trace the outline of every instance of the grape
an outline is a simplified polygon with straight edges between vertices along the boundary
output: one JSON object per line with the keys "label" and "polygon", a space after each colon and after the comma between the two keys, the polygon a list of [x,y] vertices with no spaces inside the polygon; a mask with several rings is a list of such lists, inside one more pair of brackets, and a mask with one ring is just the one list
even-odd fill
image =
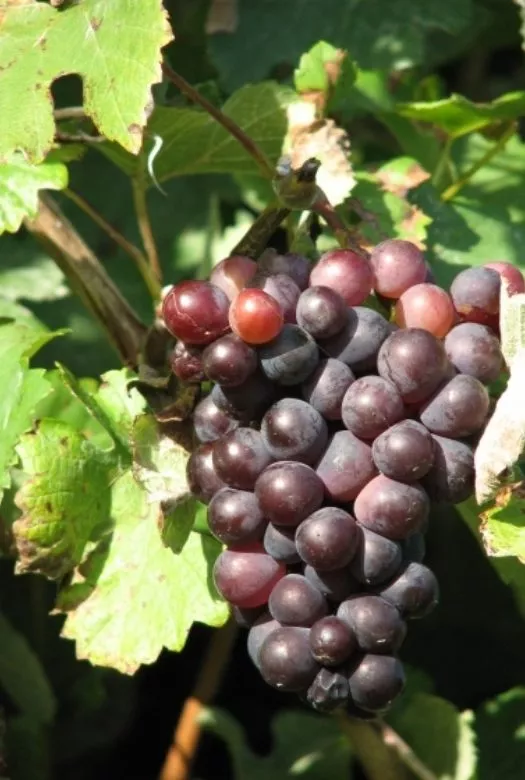
{"label": "grape", "polygon": [[222,410],[216,405],[211,394],[199,402],[196,406],[193,413],[193,423],[195,434],[200,442],[210,442],[215,441],[224,435],[235,430],[239,424],[235,419]]}
{"label": "grape", "polygon": [[258,263],[259,269],[263,272],[269,275],[285,274],[293,279],[300,290],[304,290],[308,285],[311,269],[311,262],[305,257],[296,253],[278,254],[275,250],[267,249],[260,257]]}
{"label": "grape", "polygon": [[266,603],[274,586],[286,573],[286,567],[266,554],[262,545],[258,542],[251,542],[237,545],[222,552],[216,560],[213,571],[214,581],[217,589],[225,599],[234,605],[245,608],[257,607]]}
{"label": "grape", "polygon": [[403,558],[403,563],[409,563],[411,562],[420,563],[425,559],[426,547],[424,534],[420,532],[416,532],[401,542]]}
{"label": "grape", "polygon": [[499,273],[495,270],[485,267],[473,267],[460,272],[455,278],[451,285],[450,292],[455,308],[463,320],[482,324],[491,325],[497,324],[497,317],[499,310],[499,303],[501,280]]}
{"label": "grape", "polygon": [[309,627],[326,614],[327,610],[326,602],[322,594],[303,576],[299,574],[288,574],[277,583],[269,597],[268,608],[273,618],[286,625]]}
{"label": "grape", "polygon": [[260,538],[264,531],[267,523],[255,497],[251,492],[226,487],[215,494],[208,507],[208,523],[211,531],[217,539],[228,545]]}
{"label": "grape", "polygon": [[379,475],[370,481],[359,494],[356,499],[354,506],[355,517],[365,527],[390,539],[398,541],[419,530],[427,520],[429,509],[429,498],[421,486],[417,484],[405,484],[391,479],[383,475]]}
{"label": "grape", "polygon": [[170,355],[170,364],[171,370],[181,381],[191,383],[199,383],[203,381],[205,377],[202,362],[202,350],[198,347],[185,344],[179,340]]}
{"label": "grape", "polygon": [[233,334],[227,334],[206,347],[202,356],[202,364],[207,377],[212,381],[225,386],[237,386],[243,383],[257,368],[257,353],[237,336]]}
{"label": "grape", "polygon": [[247,343],[257,345],[269,342],[279,334],[283,324],[283,313],[280,305],[274,298],[262,290],[256,289],[246,289],[241,291],[231,304],[229,315],[229,320],[232,331]]}
{"label": "grape", "polygon": [[266,611],[258,618],[248,632],[247,643],[247,648],[248,654],[255,666],[259,669],[259,656],[261,647],[266,637],[281,626],[278,622],[271,617],[270,613]]}
{"label": "grape", "polygon": [[521,293],[525,292],[525,280],[522,273],[519,268],[510,263],[502,261],[495,262],[487,263],[483,267],[494,270],[499,274],[500,278],[506,280],[508,287],[508,292],[511,296],[517,293]]}
{"label": "grape", "polygon": [[297,529],[295,538],[297,550],[303,561],[318,570],[323,571],[328,571],[341,568],[349,563],[355,552],[358,542],[358,532],[354,518],[349,514],[341,509],[333,507],[325,507],[316,511],[300,524]]}
{"label": "grape", "polygon": [[375,464],[381,473],[390,478],[403,482],[409,482],[417,480],[424,476],[430,469],[434,461],[434,447],[432,437],[426,428],[418,422],[411,420],[403,420],[387,430],[375,439],[372,446],[372,456]]}
{"label": "grape", "polygon": [[243,609],[232,605],[231,609],[231,613],[235,621],[238,626],[247,629],[252,627],[265,611],[264,606]]}
{"label": "grape", "polygon": [[318,571],[311,566],[305,565],[303,573],[306,578],[329,600],[338,603],[359,590],[359,585],[352,575],[348,566],[336,570],[328,571]]}
{"label": "grape", "polygon": [[401,662],[395,657],[387,655],[365,654],[349,676],[349,684],[351,699],[357,707],[374,712],[385,710],[391,705],[393,701],[403,690],[405,683],[405,676]]}
{"label": "grape", "polygon": [[472,449],[467,443],[439,436],[433,436],[435,451],[435,459],[433,467],[427,475],[423,478],[422,483],[426,491],[432,500],[438,502],[449,502],[455,504],[463,502],[472,495],[474,488],[474,454]]}
{"label": "grape", "polygon": [[333,336],[342,330],[347,321],[347,306],[343,298],[335,291],[329,287],[313,286],[303,292],[298,300],[296,312],[297,322],[300,326],[316,339],[323,339]]}
{"label": "grape", "polygon": [[347,624],[335,616],[325,616],[314,623],[310,632],[310,648],[315,659],[320,663],[327,666],[337,666],[345,662],[357,648],[357,641],[354,633]]}
{"label": "grape", "polygon": [[345,249],[336,249],[324,253],[312,270],[310,277],[310,286],[326,286],[336,291],[346,302],[350,306],[360,305],[367,298],[371,291],[372,285],[372,270],[367,260],[353,251]]}
{"label": "grape", "polygon": [[447,335],[444,343],[447,356],[451,362],[460,373],[472,376],[484,384],[488,384],[498,378],[503,366],[503,357],[498,339],[488,327],[475,323],[461,323],[452,329]]}
{"label": "grape", "polygon": [[399,420],[404,416],[405,411],[402,399],[395,387],[386,380],[378,376],[368,376],[356,380],[348,389],[343,399],[342,406],[342,417],[345,427],[359,437],[366,439],[373,439]]}
{"label": "grape", "polygon": [[293,461],[280,461],[269,466],[259,477],[255,485],[255,493],[263,512],[267,518],[278,525],[289,526],[296,526],[309,515],[321,506],[324,496],[324,485],[314,470],[305,464]]}
{"label": "grape", "polygon": [[220,409],[233,418],[246,422],[259,420],[268,407],[275,401],[277,396],[276,387],[263,373],[258,371],[248,377],[246,381],[235,387],[222,387],[218,385],[214,386],[211,395],[214,402]]}
{"label": "grape", "polygon": [[285,563],[289,565],[300,562],[300,556],[298,555],[295,543],[295,528],[278,527],[269,522],[264,535],[263,543],[266,552],[276,560]]}
{"label": "grape", "polygon": [[277,301],[279,304],[283,313],[284,323],[296,323],[296,308],[301,292],[294,280],[285,274],[269,275],[259,272],[253,278],[246,288],[252,288],[261,289]]}
{"label": "grape", "polygon": [[261,432],[267,448],[276,460],[295,460],[310,464],[316,461],[325,449],[328,436],[326,423],[319,413],[311,406],[304,401],[291,398],[285,398],[274,404],[263,417],[261,425]]}
{"label": "grape", "polygon": [[298,326],[287,324],[282,329],[278,336],[259,350],[259,354],[262,371],[272,381],[278,384],[288,386],[298,384],[307,378],[316,367],[319,359],[319,351],[314,339],[305,331]]}
{"label": "grape", "polygon": [[425,404],[420,412],[420,420],[432,433],[453,438],[465,437],[477,432],[483,427],[489,411],[490,401],[488,393],[484,386],[472,376],[460,374],[455,376],[434,394]]}
{"label": "grape", "polygon": [[276,688],[287,691],[301,691],[310,685],[319,670],[319,666],[311,654],[309,644],[309,632],[308,628],[292,627],[281,627],[270,633],[263,642],[259,652],[259,667],[262,676],[267,683]]}
{"label": "grape", "polygon": [[438,584],[435,576],[428,568],[420,563],[409,563],[397,577],[379,592],[380,597],[389,602],[406,618],[422,618],[431,612],[438,603],[439,593]]}
{"label": "grape", "polygon": [[306,696],[307,701],[315,710],[325,713],[331,712],[347,703],[349,695],[349,683],[347,678],[340,672],[330,670],[322,667],[308,689]]}
{"label": "grape", "polygon": [[385,298],[394,299],[398,298],[409,288],[425,281],[427,273],[427,267],[422,253],[413,243],[400,239],[391,239],[382,242],[375,247],[371,253],[370,260],[374,278],[373,285],[375,290]]}
{"label": "grape", "polygon": [[253,259],[244,256],[234,255],[223,260],[216,265],[212,270],[210,276],[210,280],[213,284],[222,289],[229,299],[233,300],[255,274],[258,269],[258,265]]}
{"label": "grape", "polygon": [[388,337],[379,350],[377,365],[379,375],[393,384],[399,391],[405,402],[416,403],[424,400],[432,394],[446,377],[449,370],[449,365],[443,345],[430,332],[416,328],[409,328],[395,331]]}
{"label": "grape", "polygon": [[187,462],[187,477],[190,490],[193,496],[203,503],[207,504],[219,490],[226,486],[224,482],[217,476],[213,463],[213,443],[204,443],[194,450]]}
{"label": "grape", "polygon": [[229,330],[228,317],[229,301],[226,295],[219,287],[207,282],[190,280],[181,282],[173,286],[164,298],[162,305],[162,316],[168,330],[177,338],[190,345],[207,345]]}
{"label": "grape", "polygon": [[366,528],[360,527],[360,535],[358,547],[350,565],[350,570],[357,581],[364,584],[374,586],[386,581],[393,576],[400,567],[402,562],[402,552],[400,544],[389,539]]}
{"label": "grape", "polygon": [[354,371],[361,374],[375,370],[377,357],[380,348],[391,332],[391,324],[379,313],[369,308],[356,306],[351,310],[351,314],[346,325],[339,334],[323,342],[322,346],[325,352],[332,358],[336,358],[346,364]]}
{"label": "grape", "polygon": [[330,358],[321,362],[317,368],[302,385],[302,395],[326,420],[340,420],[342,402],[345,392],[355,379],[351,369],[340,361]]}
{"label": "grape", "polygon": [[371,448],[349,431],[338,431],[332,437],[324,454],[318,464],[316,471],[324,484],[326,490],[330,497],[339,502],[353,501],[365,485],[375,476],[376,472],[372,459]]}
{"label": "grape", "polygon": [[406,625],[396,608],[392,604],[377,595],[354,595],[341,603],[337,611],[337,617],[349,626],[355,636],[360,649],[366,652],[381,653],[388,653],[397,651],[401,645],[406,635]]}
{"label": "grape", "polygon": [[271,462],[272,458],[266,447],[259,431],[248,428],[240,428],[224,436],[215,443],[213,454],[213,462],[217,475],[229,486],[243,490],[252,490],[258,477]]}
{"label": "grape", "polygon": [[434,284],[422,283],[411,287],[402,294],[395,307],[395,321],[402,328],[413,327],[427,330],[439,339],[443,338],[454,324],[456,313],[451,298],[447,292]]}

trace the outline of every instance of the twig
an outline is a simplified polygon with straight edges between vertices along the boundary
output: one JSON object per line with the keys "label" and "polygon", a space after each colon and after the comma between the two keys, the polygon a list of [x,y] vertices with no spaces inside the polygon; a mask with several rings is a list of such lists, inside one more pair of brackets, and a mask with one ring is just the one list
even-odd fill
{"label": "twig", "polygon": [[173,743],[167,755],[158,780],[187,780],[198,745],[201,731],[199,716],[204,707],[210,704],[218,691],[237,633],[237,626],[231,618],[228,623],[220,629],[215,631],[212,637],[191,696],[186,700],[175,731]]}
{"label": "twig", "polygon": [[368,780],[408,780],[408,774],[404,766],[392,750],[386,746],[377,727],[374,723],[358,720],[343,713],[337,717],[341,729],[350,742],[352,749],[361,765]]}
{"label": "twig", "polygon": [[312,211],[322,217],[333,232],[335,237],[342,248],[349,248],[361,255],[367,257],[367,253],[352,237],[348,229],[342,220],[334,207],[322,193],[312,207]]}
{"label": "twig", "polygon": [[419,780],[438,780],[437,776],[418,758],[408,744],[404,741],[400,735],[385,722],[381,720],[380,725],[381,732],[385,745],[394,750],[400,759]]}
{"label": "twig", "polygon": [[93,136],[81,131],[74,133],[68,133],[56,130],[55,135],[55,141],[62,143],[80,143],[93,144],[104,143],[107,139],[103,136]]}
{"label": "twig", "polygon": [[156,300],[160,298],[161,290],[161,286],[152,272],[145,255],[133,244],[118,231],[81,196],[67,187],[63,193],[96,223],[105,233],[133,259],[153,299]]}
{"label": "twig", "polygon": [[54,117],[56,121],[73,119],[90,119],[86,113],[84,108],[81,106],[79,107],[67,107],[59,109],[54,109]]}
{"label": "twig", "polygon": [[133,197],[138,226],[141,236],[143,244],[148,260],[150,269],[158,284],[160,286],[162,282],[162,272],[155,240],[152,229],[146,199],[146,189],[143,182],[142,176],[139,175],[132,178],[132,187]]}
{"label": "twig", "polygon": [[63,214],[54,200],[48,195],[42,194],[39,199],[39,210],[34,220],[25,220],[25,226],[45,248],[48,253],[56,262],[68,279],[69,283],[102,327],[125,365],[135,369],[147,330],[114,284],[97,258]]}
{"label": "twig", "polygon": [[275,231],[290,213],[290,209],[284,207],[279,204],[274,203],[267,206],[251,226],[241,240],[234,248],[231,252],[231,255],[243,255],[257,259],[265,248],[269,239]]}
{"label": "twig", "polygon": [[257,164],[264,178],[271,179],[274,173],[273,167],[260,147],[239,126],[239,125],[205,98],[179,74],[172,69],[164,62],[162,66],[164,75],[184,94],[192,101],[198,104],[238,141],[244,148]]}

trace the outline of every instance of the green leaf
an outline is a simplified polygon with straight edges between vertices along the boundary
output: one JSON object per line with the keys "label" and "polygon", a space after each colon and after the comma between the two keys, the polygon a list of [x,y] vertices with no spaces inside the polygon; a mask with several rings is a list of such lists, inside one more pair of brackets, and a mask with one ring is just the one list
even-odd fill
{"label": "green leaf", "polygon": [[429,102],[397,103],[396,112],[402,116],[420,122],[428,122],[440,128],[451,138],[457,138],[482,129],[495,123],[506,122],[519,118],[525,111],[525,91],[507,93],[489,103],[474,103],[461,95],[453,94],[446,99]]}
{"label": "green leaf", "polygon": [[25,637],[14,628],[0,611],[0,684],[18,710],[38,723],[48,724],[53,721],[56,710],[56,703],[53,692],[38,658],[30,647]]}
{"label": "green leaf", "polygon": [[35,432],[23,437],[17,449],[23,470],[29,477],[17,494],[16,501],[23,514],[12,526],[19,555],[16,572],[38,572],[52,579],[58,579],[76,566],[82,558],[85,547],[94,529],[107,523],[110,514],[111,502],[110,486],[113,475],[112,464],[89,442],[68,424],[54,420],[43,420]]}
{"label": "green leaf", "polygon": [[247,81],[256,81],[266,77],[272,68],[282,63],[296,63],[302,54],[320,40],[328,41],[334,46],[348,50],[361,68],[405,68],[424,62],[427,52],[426,41],[428,34],[438,29],[453,36],[470,25],[472,18],[472,3],[468,0],[459,0],[453,4],[437,0],[420,0],[416,5],[409,0],[398,0],[394,3],[383,0],[306,0],[266,0],[263,4],[249,0],[239,0],[239,22],[234,33],[220,33],[212,37],[210,51],[225,86],[231,91]]}
{"label": "green leaf", "polygon": [[[176,555],[163,544],[158,526],[159,506],[148,503],[146,494],[128,471],[114,484],[111,510],[114,528],[101,570],[85,599],[69,612],[63,630],[63,636],[76,641],[77,657],[102,666],[109,666],[127,674],[133,674],[140,665],[154,663],[163,647],[179,652],[184,645],[191,625],[196,621],[215,626],[223,625],[229,615],[228,606],[218,597],[211,579],[211,568],[221,548],[217,540],[192,532],[181,552]],[[60,610],[67,601],[70,586],[65,586],[56,605]]]}
{"label": "green leaf", "polygon": [[525,487],[522,482],[517,484],[505,486],[500,489],[497,496],[495,505],[484,512],[481,517],[482,523],[480,530],[486,550],[490,556],[513,556],[518,558],[521,562],[525,564]]}
{"label": "green leaf", "polygon": [[436,696],[424,693],[415,693],[408,702],[402,703],[399,709],[393,710],[387,720],[409,745],[420,760],[431,769],[439,780],[475,780],[477,760],[475,738],[473,727],[473,715],[469,710],[461,713],[449,702]]}
{"label": "green leaf", "polygon": [[68,174],[66,166],[59,162],[44,162],[39,165],[28,163],[21,154],[13,154],[6,158],[6,162],[0,162],[0,235],[6,231],[13,233],[19,229],[25,217],[35,218],[38,207],[38,194],[41,189],[61,190],[68,186]]}
{"label": "green leaf", "polygon": [[[296,90],[300,93],[305,92],[327,92],[331,84],[327,66],[340,63],[342,53],[335,47],[325,41],[319,41],[309,51],[302,55],[298,67],[294,73],[294,81]],[[344,88],[347,89],[351,86],[357,75],[357,69],[349,58],[345,57],[341,64],[341,68],[344,69]]]}
{"label": "green leaf", "polygon": [[138,5],[132,0],[115,0],[111,3],[89,0],[59,10],[43,3],[26,0],[1,10],[3,44],[0,55],[0,159],[5,159],[14,151],[23,151],[31,163],[41,162],[53,143],[54,130],[53,109],[50,88],[54,80],[67,73],[78,73],[84,81],[84,108],[101,133],[136,154],[142,145],[142,129],[146,123],[152,84],[160,80],[160,49],[172,38],[166,15],[159,0],[144,0]]}
{"label": "green leaf", "polygon": [[353,774],[350,767],[351,753],[348,741],[342,734],[334,720],[296,710],[281,711],[272,722],[273,747],[269,755],[263,756],[253,753],[248,746],[243,728],[230,714],[217,708],[205,710],[200,718],[202,726],[223,739],[227,745],[233,760],[235,780],[288,780],[292,777],[301,780],[351,780]]}
{"label": "green leaf", "polygon": [[18,780],[51,780],[51,764],[50,745],[47,728],[37,721],[24,715],[20,715],[9,719],[7,728],[6,749],[10,778]]}
{"label": "green leaf", "polygon": [[478,780],[518,780],[522,777],[525,758],[525,687],[512,689],[486,702],[476,713],[475,725],[479,750],[479,761]]}
{"label": "green leaf", "polygon": [[[71,295],[71,291],[66,282],[65,277],[56,264],[44,251],[29,252],[27,240],[20,240],[20,236],[15,237],[5,235],[2,239],[2,258],[0,262],[0,293],[3,299],[14,301],[55,301]],[[0,163],[0,173],[3,166]]]}

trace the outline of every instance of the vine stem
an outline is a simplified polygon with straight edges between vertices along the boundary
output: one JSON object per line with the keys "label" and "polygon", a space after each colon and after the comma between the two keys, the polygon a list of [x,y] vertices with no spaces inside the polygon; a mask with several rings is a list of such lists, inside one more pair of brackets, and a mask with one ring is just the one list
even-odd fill
{"label": "vine stem", "polygon": [[383,740],[386,745],[395,751],[400,759],[419,780],[438,780],[437,776],[419,759],[410,747],[395,730],[390,727],[386,722],[382,721],[380,725]]}
{"label": "vine stem", "polygon": [[162,282],[162,272],[155,240],[147,207],[146,192],[142,175],[139,175],[132,178],[132,189],[134,205],[137,218],[137,222],[142,241],[148,260],[150,270],[157,283],[160,292],[160,286]]}
{"label": "vine stem", "polygon": [[473,176],[502,150],[515,131],[515,123],[512,122],[494,145],[490,147],[484,155],[477,161],[462,175],[442,193],[441,198],[442,202],[447,202],[457,195],[460,190],[471,180]]}
{"label": "vine stem", "polygon": [[231,252],[231,255],[244,255],[252,258],[257,259],[266,246],[269,239],[275,231],[290,213],[290,209],[278,204],[274,203],[267,206],[250,227],[238,244],[234,248]]}
{"label": "vine stem", "polygon": [[164,62],[162,68],[164,75],[184,94],[193,102],[199,105],[240,143],[257,164],[264,178],[272,179],[274,172],[273,167],[262,150],[255,141],[246,134],[238,124],[210,102],[202,95],[178,73]]}
{"label": "vine stem", "polygon": [[173,742],[166,756],[165,761],[158,780],[187,780],[199,742],[201,731],[199,717],[204,708],[212,702],[220,686],[237,634],[237,626],[232,618],[220,629],[214,631],[192,692],[185,702],[175,730]]}
{"label": "vine stem", "polygon": [[63,192],[73,203],[85,213],[122,249],[133,259],[153,299],[156,300],[161,296],[161,288],[160,284],[152,272],[145,255],[116,229],[80,195],[67,187]]}
{"label": "vine stem", "polygon": [[349,248],[363,256],[368,256],[364,249],[353,240],[350,232],[340,217],[335,208],[321,191],[320,195],[312,206],[312,211],[322,217],[329,227],[333,232],[335,237],[342,248]]}

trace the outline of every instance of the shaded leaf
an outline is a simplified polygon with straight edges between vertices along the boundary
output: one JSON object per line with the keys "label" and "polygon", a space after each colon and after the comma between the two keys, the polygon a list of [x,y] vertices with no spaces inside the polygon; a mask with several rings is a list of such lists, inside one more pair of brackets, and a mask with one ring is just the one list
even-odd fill
{"label": "shaded leaf", "polygon": [[501,487],[495,498],[495,505],[481,514],[482,525],[481,533],[485,547],[489,555],[496,556],[515,556],[523,563],[525,563],[525,484],[521,482]]}
{"label": "shaded leaf", "polygon": [[11,718],[8,722],[6,741],[6,749],[10,780],[51,780],[51,759],[47,729],[43,724],[27,716],[22,715]]}
{"label": "shaded leaf", "polygon": [[522,776],[525,759],[525,688],[514,688],[486,702],[476,713],[475,723],[479,752],[478,780],[518,780]]}
{"label": "shaded leaf", "polygon": [[0,235],[5,232],[15,233],[20,227],[25,217],[35,218],[38,208],[38,194],[41,189],[61,190],[68,186],[68,175],[67,168],[60,162],[44,162],[39,165],[29,164],[21,154],[11,154],[5,161],[0,163]]}

